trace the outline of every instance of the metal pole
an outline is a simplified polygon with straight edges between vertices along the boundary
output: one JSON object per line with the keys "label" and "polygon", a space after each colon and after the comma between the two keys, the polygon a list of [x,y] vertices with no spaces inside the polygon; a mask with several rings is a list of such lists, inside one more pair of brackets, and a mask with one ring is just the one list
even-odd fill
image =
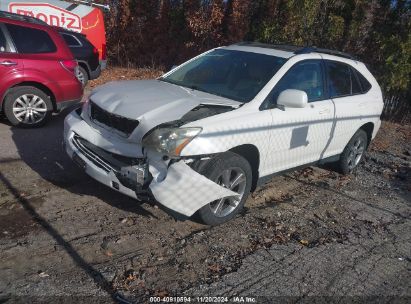
{"label": "metal pole", "polygon": [[105,10],[110,11],[110,6],[108,5],[100,4],[92,2],[94,1],[82,0],[72,0],[72,2],[75,2],[87,5],[101,8]]}

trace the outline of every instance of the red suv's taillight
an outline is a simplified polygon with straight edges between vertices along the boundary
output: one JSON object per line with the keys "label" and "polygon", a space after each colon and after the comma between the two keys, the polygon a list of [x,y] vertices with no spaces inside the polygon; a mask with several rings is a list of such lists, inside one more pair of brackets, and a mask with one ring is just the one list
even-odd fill
{"label": "red suv's taillight", "polygon": [[102,60],[106,60],[106,44],[102,44]]}
{"label": "red suv's taillight", "polygon": [[64,61],[60,61],[61,65],[68,71],[74,73],[75,73],[76,69],[78,66],[78,64],[76,60],[62,60]]}

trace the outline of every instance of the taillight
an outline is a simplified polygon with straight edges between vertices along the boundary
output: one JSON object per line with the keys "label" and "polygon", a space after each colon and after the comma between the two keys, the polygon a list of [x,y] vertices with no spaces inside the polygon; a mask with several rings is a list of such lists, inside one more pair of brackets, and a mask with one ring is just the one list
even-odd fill
{"label": "taillight", "polygon": [[64,61],[60,61],[61,65],[68,71],[74,73],[75,73],[76,69],[78,66],[78,64],[76,60],[62,60]]}
{"label": "taillight", "polygon": [[106,44],[102,44],[102,60],[106,60]]}

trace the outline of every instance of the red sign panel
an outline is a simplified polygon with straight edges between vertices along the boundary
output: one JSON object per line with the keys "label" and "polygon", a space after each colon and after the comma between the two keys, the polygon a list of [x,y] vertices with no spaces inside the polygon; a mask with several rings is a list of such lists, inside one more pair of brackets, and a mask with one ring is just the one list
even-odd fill
{"label": "red sign panel", "polygon": [[37,18],[45,22],[50,25],[55,26],[66,28],[73,31],[82,32],[82,24],[80,16],[68,11],[50,4],[44,3],[9,3],[9,10],[10,12],[33,17]]}

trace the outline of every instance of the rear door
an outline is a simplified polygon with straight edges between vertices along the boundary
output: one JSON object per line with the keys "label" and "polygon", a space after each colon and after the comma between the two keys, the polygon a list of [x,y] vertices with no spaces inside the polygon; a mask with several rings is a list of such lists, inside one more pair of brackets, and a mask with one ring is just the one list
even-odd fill
{"label": "rear door", "polygon": [[13,44],[9,38],[8,32],[5,28],[4,23],[0,23],[0,80],[1,78],[0,87],[0,103],[7,89],[15,83],[16,79],[23,77],[23,66],[18,54],[17,54]]}
{"label": "rear door", "polygon": [[[334,135],[330,147],[331,154],[340,154],[348,142],[354,134],[369,118],[370,108],[372,108],[372,99],[365,94],[371,86],[365,78],[361,75],[350,65],[342,62],[331,60],[325,60],[328,84],[328,90],[336,108],[336,123]],[[362,83],[360,77],[362,77],[364,83]]]}
{"label": "rear door", "polygon": [[5,25],[10,36],[17,51],[24,60],[25,76],[34,75],[39,79],[43,79],[43,83],[43,84],[48,85],[44,82],[55,82],[59,81],[59,74],[61,74],[62,68],[58,61],[66,58],[59,58],[59,54],[57,52],[57,47],[50,35],[46,31],[34,27],[17,25],[18,24],[9,24]]}

